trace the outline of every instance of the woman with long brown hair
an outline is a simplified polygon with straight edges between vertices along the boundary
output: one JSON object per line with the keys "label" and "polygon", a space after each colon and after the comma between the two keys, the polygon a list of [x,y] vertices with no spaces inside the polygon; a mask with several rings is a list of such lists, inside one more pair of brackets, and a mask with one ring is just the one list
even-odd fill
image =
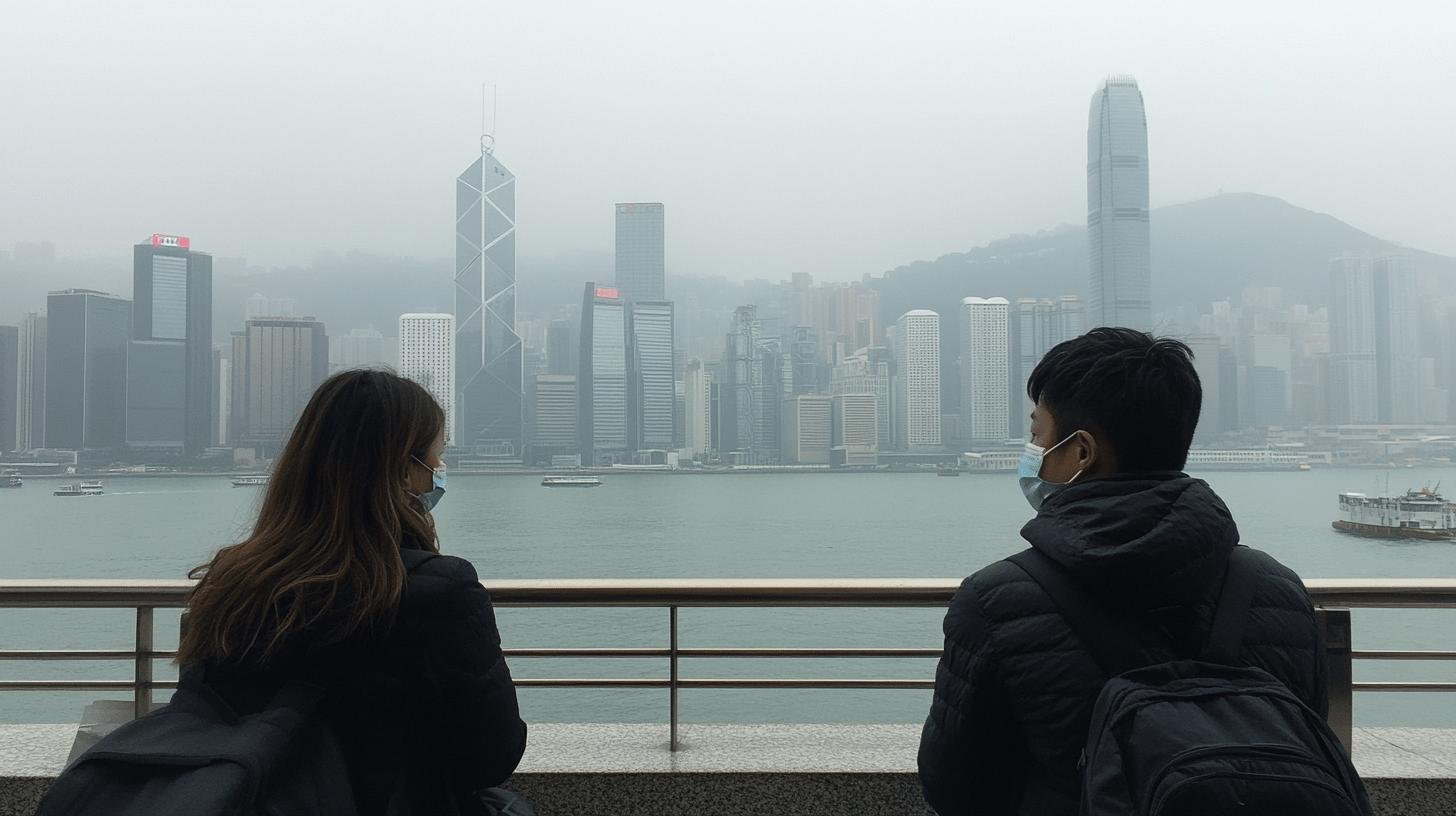
{"label": "woman with long brown hair", "polygon": [[479,812],[479,791],[505,781],[519,762],[527,738],[509,671],[503,658],[490,599],[468,560],[441,555],[430,511],[443,494],[444,411],[422,386],[391,373],[356,369],[332,376],[316,390],[277,460],[252,534],[191,572],[198,582],[190,597],[179,654],[185,678],[199,676],[238,712],[259,711],[284,684],[306,680],[327,686],[322,712],[344,749],[355,799],[362,813],[447,814]]}

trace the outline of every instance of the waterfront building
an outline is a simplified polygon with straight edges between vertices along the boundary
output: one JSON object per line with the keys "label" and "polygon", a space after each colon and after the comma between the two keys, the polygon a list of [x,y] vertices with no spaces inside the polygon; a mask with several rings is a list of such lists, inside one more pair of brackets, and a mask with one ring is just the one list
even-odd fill
{"label": "waterfront building", "polygon": [[569,374],[575,376],[578,369],[578,344],[575,327],[572,321],[563,319],[552,320],[547,329],[546,344],[547,372],[551,374]]}
{"label": "waterfront building", "polygon": [[889,349],[881,346],[860,349],[842,360],[832,369],[831,390],[833,394],[873,394],[876,400],[877,451],[890,451],[893,446],[891,356]]}
{"label": "waterfront building", "polygon": [[629,448],[633,450],[648,449],[664,450],[676,447],[675,419],[674,308],[670,301],[629,301],[628,343],[629,391],[628,396]]}
{"label": "waterfront building", "polygon": [[16,415],[17,450],[26,451],[42,447],[45,439],[46,345],[47,319],[45,313],[30,312],[24,315],[18,328]]}
{"label": "waterfront building", "polygon": [[1330,347],[1328,412],[1330,421],[1336,424],[1364,424],[1377,422],[1379,412],[1376,329],[1373,270],[1369,257],[1347,253],[1331,260]]}
{"label": "waterfront building", "polygon": [[879,438],[878,398],[874,394],[864,393],[855,394],[846,393],[834,395],[831,399],[832,427],[830,462],[835,466],[875,466],[878,460]]}
{"label": "waterfront building", "polygon": [[244,332],[233,337],[233,427],[237,428],[236,445],[261,449],[263,455],[271,455],[280,450],[315,390],[328,375],[328,339],[324,324],[310,317],[290,318],[265,317],[247,321]]}
{"label": "waterfront building", "polygon": [[1221,342],[1217,335],[1196,335],[1185,340],[1193,355],[1193,367],[1200,381],[1202,393],[1200,416],[1195,434],[1198,439],[1203,440],[1216,436],[1224,430],[1221,408],[1220,370]]}
{"label": "waterfront building", "polygon": [[0,454],[18,449],[17,423],[19,415],[17,404],[17,386],[19,381],[20,331],[17,326],[0,326]]}
{"label": "waterfront building", "polygon": [[1086,303],[1077,295],[1065,295],[1056,300],[1046,299],[1019,299],[1009,306],[1008,324],[1009,382],[1008,388],[1009,412],[1008,434],[1012,438],[1026,438],[1028,431],[1029,417],[1034,406],[1026,392],[1027,383],[1034,368],[1049,350],[1063,341],[1075,338],[1086,332]]}
{"label": "waterfront building", "polygon": [[[390,367],[385,348],[386,341],[382,333],[372,327],[361,329],[355,328],[343,335],[330,338],[330,367],[331,373],[345,370]],[[453,394],[440,404],[454,403]],[[401,334],[400,343],[404,342]],[[402,366],[403,360],[402,355],[400,361]]]}
{"label": "waterfront building", "polygon": [[628,454],[626,306],[617,289],[588,282],[585,287],[580,335],[577,426],[582,463],[588,466],[629,462]]}
{"label": "waterfront building", "polygon": [[788,465],[829,465],[833,426],[831,396],[801,395],[788,396],[783,402],[781,440],[781,463]]}
{"label": "waterfront building", "polygon": [[689,458],[704,459],[710,449],[711,409],[711,375],[701,359],[693,358],[687,362],[683,382],[684,447]]}
{"label": "waterfront building", "polygon": [[47,300],[45,371],[45,443],[39,447],[68,450],[111,448],[125,444],[127,375],[127,346],[131,336],[132,301],[95,290],[70,289],[49,293]]}
{"label": "waterfront building", "polygon": [[455,348],[456,335],[453,315],[442,313],[405,313],[398,319],[399,355],[399,374],[424,386],[441,406],[446,416],[445,440],[447,447],[456,445],[455,387],[454,378],[456,369]]}
{"label": "waterfront building", "polygon": [[960,433],[954,438],[975,443],[1000,442],[1009,437],[1009,375],[1008,300],[1001,297],[986,298],[966,297],[961,303],[960,396]]}
{"label": "waterfront building", "polygon": [[558,457],[576,457],[579,443],[577,375],[541,374],[533,377],[532,404],[533,433],[531,439],[531,458],[536,463],[550,463]]}
{"label": "waterfront building", "polygon": [[1089,114],[1087,176],[1088,208],[1087,222],[1092,320],[1099,326],[1123,326],[1147,332],[1152,330],[1148,146],[1144,99],[1134,77],[1113,75],[1093,95]]}
{"label": "waterfront building", "polygon": [[783,356],[777,338],[767,336],[755,306],[742,306],[736,309],[726,341],[722,368],[723,378],[720,396],[722,435],[720,458],[733,464],[756,465],[778,464],[780,454],[780,403],[784,390]]}
{"label": "waterfront building", "polygon": [[191,456],[199,455],[212,441],[213,368],[212,353],[212,256],[191,249],[188,237],[153,234],[149,240],[135,245],[133,255],[132,337],[128,347],[125,438],[128,446],[169,450]]}
{"label": "waterfront building", "polygon": [[1374,325],[1377,383],[1377,412],[1379,421],[1397,424],[1412,424],[1422,421],[1423,390],[1421,380],[1421,305],[1414,266],[1410,257],[1402,255],[1384,255],[1374,259],[1372,272]]}
{"label": "waterfront building", "polygon": [[640,301],[662,301],[666,299],[665,280],[665,216],[663,203],[619,203],[615,205],[616,217],[615,242],[615,282],[623,300],[629,303]]}
{"label": "waterfront building", "polygon": [[524,446],[524,400],[523,343],[516,329],[515,176],[487,149],[457,178],[455,287],[456,353],[456,445],[467,448],[475,458],[501,463],[519,462]]}
{"label": "waterfront building", "polygon": [[896,325],[895,348],[896,359],[895,414],[897,421],[896,441],[901,448],[912,451],[939,450],[943,445],[941,432],[940,321],[939,313],[929,310],[914,310],[901,315]]}

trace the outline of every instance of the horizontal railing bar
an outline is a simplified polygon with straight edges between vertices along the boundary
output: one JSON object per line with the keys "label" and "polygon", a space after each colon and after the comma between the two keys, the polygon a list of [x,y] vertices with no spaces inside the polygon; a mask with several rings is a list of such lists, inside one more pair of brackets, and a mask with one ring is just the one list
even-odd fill
{"label": "horizontal railing bar", "polygon": [[[0,680],[0,691],[108,691],[117,690],[132,692],[136,687],[134,680]],[[154,689],[177,689],[178,681],[172,681],[153,681],[149,686]]]}
{"label": "horizontal railing bar", "polygon": [[1352,683],[1352,690],[1359,692],[1426,692],[1430,691],[1445,692],[1451,692],[1456,691],[1456,682],[1358,682]]}
{"label": "horizontal railing bar", "polygon": [[[838,658],[939,658],[943,650],[936,648],[917,649],[907,648],[789,648],[717,647],[713,648],[680,648],[677,653],[680,658],[791,658],[795,659]],[[629,648],[593,647],[589,648],[516,648],[503,650],[504,656],[512,658],[668,658],[672,652],[665,648]]]}
{"label": "horizontal railing bar", "polygon": [[[484,583],[498,606],[599,606],[650,607],[683,606],[783,606],[934,607],[946,605],[960,584],[960,579],[731,579],[573,580],[495,580]],[[31,580],[0,581],[0,607],[130,608],[140,606],[175,608],[184,606],[192,583],[188,580]],[[1456,579],[1310,579],[1305,583],[1317,605],[1336,607],[1379,607],[1456,608]]]}
{"label": "horizontal railing bar", "polygon": [[1456,651],[1437,651],[1404,650],[1398,651],[1358,650],[1351,653],[1352,659],[1375,660],[1402,660],[1433,661],[1456,660]]}
{"label": "horizontal railing bar", "polygon": [[[133,660],[137,656],[134,651],[120,650],[34,650],[30,651],[18,650],[0,651],[0,660],[30,660],[39,661],[62,660]],[[170,659],[178,656],[176,651],[153,651],[148,655],[154,659]]]}

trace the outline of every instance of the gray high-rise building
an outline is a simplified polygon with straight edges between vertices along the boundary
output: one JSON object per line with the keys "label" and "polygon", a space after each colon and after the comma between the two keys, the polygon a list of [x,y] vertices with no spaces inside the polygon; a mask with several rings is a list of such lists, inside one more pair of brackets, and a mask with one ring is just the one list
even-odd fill
{"label": "gray high-rise building", "polygon": [[547,363],[548,373],[575,375],[579,367],[578,362],[579,346],[576,335],[576,326],[569,320],[552,320],[547,329]]}
{"label": "gray high-rise building", "polygon": [[125,440],[128,445],[169,449],[188,455],[198,455],[212,440],[213,365],[212,358],[212,256],[191,250],[187,237],[153,235],[149,241],[134,245],[132,337],[128,352]]}
{"label": "gray high-rise building", "polygon": [[616,203],[615,256],[615,273],[616,287],[626,302],[666,300],[665,277],[665,224],[663,203]]}
{"label": "gray high-rise building", "polygon": [[533,413],[532,458],[535,462],[549,464],[553,456],[573,456],[579,451],[577,375],[568,374],[544,374],[533,377]]}
{"label": "gray high-rise building", "polygon": [[723,378],[719,388],[721,440],[719,446],[720,460],[737,464],[777,464],[780,456],[780,401],[784,391],[783,360],[778,341],[766,337],[756,306],[741,306],[736,309],[726,342],[721,372]]}
{"label": "gray high-rise building", "polygon": [[1387,255],[1376,258],[1373,265],[1374,317],[1377,382],[1377,412],[1381,423],[1416,424],[1422,421],[1423,388],[1420,369],[1421,347],[1421,305],[1414,267],[1410,258],[1402,255]]}
{"label": "gray high-rise building", "polygon": [[1086,305],[1079,296],[1067,295],[1057,299],[1019,299],[1011,305],[1009,316],[1009,407],[1010,413],[1009,432],[1012,438],[1025,438],[1028,432],[1030,414],[1034,406],[1026,392],[1027,383],[1034,368],[1051,348],[1066,340],[1077,337],[1086,332]]}
{"label": "gray high-rise building", "polygon": [[127,347],[131,333],[132,303],[127,299],[94,290],[72,289],[49,293],[47,303],[45,402],[45,441],[42,447],[72,450],[109,448],[123,445],[125,433]]}
{"label": "gray high-rise building", "polygon": [[298,318],[261,318],[247,321],[244,334],[234,335],[233,382],[234,419],[238,421],[238,445],[258,447],[272,454],[281,448],[318,385],[328,376],[329,359],[328,340],[324,324],[308,317]]}
{"label": "gray high-rise building", "polygon": [[629,447],[634,450],[647,449],[670,449],[675,447],[675,422],[674,311],[672,302],[642,300],[629,303],[628,344],[629,391],[628,396],[629,426]]}
{"label": "gray high-rise building", "polygon": [[1330,421],[1335,424],[1371,424],[1379,420],[1377,356],[1373,272],[1369,257],[1347,253],[1331,260],[1330,345],[1328,381],[1329,393],[1327,407]]}
{"label": "gray high-rise building", "polygon": [[1088,202],[1088,237],[1091,319],[1095,325],[1127,327],[1150,332],[1152,328],[1147,126],[1143,98],[1135,79],[1127,75],[1108,78],[1092,98],[1089,118],[1087,178]]}
{"label": "gray high-rise building", "polygon": [[577,389],[579,452],[585,466],[619,463],[626,460],[629,442],[627,404],[628,373],[625,305],[615,288],[597,286],[590,282],[586,284],[582,312],[580,362]]}
{"label": "gray high-rise building", "polygon": [[43,446],[45,437],[46,355],[46,331],[47,319],[45,313],[27,313],[20,323],[18,335],[17,406],[17,449],[29,450]]}
{"label": "gray high-rise building", "polygon": [[19,328],[14,326],[0,326],[0,454],[17,449],[17,421],[19,412],[17,406],[17,387],[19,379]]}
{"label": "gray high-rise building", "polygon": [[829,465],[833,426],[830,396],[801,394],[788,397],[783,401],[781,415],[781,462],[788,465]]}
{"label": "gray high-rise building", "polygon": [[836,395],[870,394],[875,397],[877,430],[876,451],[890,451],[893,445],[891,356],[889,348],[880,346],[863,348],[842,360],[832,371],[832,393]]}
{"label": "gray high-rise building", "polygon": [[477,455],[505,461],[520,459],[524,444],[523,345],[515,326],[516,276],[515,239],[515,177],[489,152],[485,152],[457,179],[455,297],[456,332],[457,444]]}

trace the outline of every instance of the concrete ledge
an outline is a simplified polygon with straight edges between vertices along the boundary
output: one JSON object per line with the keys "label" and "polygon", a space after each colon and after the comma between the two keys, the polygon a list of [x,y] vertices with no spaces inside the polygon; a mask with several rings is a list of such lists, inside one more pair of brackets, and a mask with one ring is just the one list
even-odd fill
{"label": "concrete ledge", "polygon": [[[635,816],[718,814],[927,814],[914,772],[919,725],[683,725],[681,752],[667,751],[667,726],[630,724],[539,724],[531,726],[529,749],[510,785],[536,803],[540,816],[631,812]],[[1421,816],[1452,813],[1456,795],[1456,731],[1439,729],[1361,729],[1355,733],[1355,758],[1368,787],[1376,813]],[[75,736],[75,725],[0,725],[0,816],[30,816],[43,791],[65,763]]]}

